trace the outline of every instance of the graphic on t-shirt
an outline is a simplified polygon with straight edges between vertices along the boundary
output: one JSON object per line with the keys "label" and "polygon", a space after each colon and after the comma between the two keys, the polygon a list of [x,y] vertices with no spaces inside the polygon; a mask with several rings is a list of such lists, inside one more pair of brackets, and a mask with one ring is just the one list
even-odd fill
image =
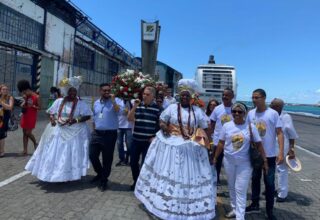
{"label": "graphic on t-shirt", "polygon": [[231,121],[231,119],[230,115],[226,114],[225,114],[221,116],[221,124],[224,125],[224,123]]}
{"label": "graphic on t-shirt", "polygon": [[255,125],[259,133],[260,137],[264,137],[266,133],[266,123],[262,120],[257,122],[256,123]]}
{"label": "graphic on t-shirt", "polygon": [[26,102],[27,104],[27,106],[32,106],[33,105],[33,101],[32,98],[28,98]]}
{"label": "graphic on t-shirt", "polygon": [[232,143],[234,151],[238,151],[242,146],[244,141],[244,136],[240,133],[241,134],[236,134],[232,136]]}

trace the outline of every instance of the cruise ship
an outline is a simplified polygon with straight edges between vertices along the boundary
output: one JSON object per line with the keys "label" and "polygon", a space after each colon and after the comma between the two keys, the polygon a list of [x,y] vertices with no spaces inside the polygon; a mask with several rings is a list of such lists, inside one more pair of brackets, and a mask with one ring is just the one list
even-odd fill
{"label": "cruise ship", "polygon": [[236,99],[237,90],[236,71],[234,67],[232,66],[221,64],[216,64],[213,55],[210,54],[208,64],[200,65],[197,68],[195,76],[195,80],[197,81],[200,86],[200,90],[199,97],[207,103],[211,99],[215,99],[221,102],[222,94],[224,89],[228,87],[234,90],[235,98]]}

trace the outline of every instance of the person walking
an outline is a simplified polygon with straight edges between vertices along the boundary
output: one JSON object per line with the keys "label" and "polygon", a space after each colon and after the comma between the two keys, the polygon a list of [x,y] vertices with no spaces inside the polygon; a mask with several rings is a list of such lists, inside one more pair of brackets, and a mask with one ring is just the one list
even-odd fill
{"label": "person walking", "polygon": [[[283,113],[284,101],[281,99],[276,98],[274,99],[273,99],[270,105],[271,108],[278,112],[280,119],[282,123],[282,129],[284,137],[284,156],[285,158],[288,154],[289,155],[289,159],[293,159],[295,158],[295,154],[294,149],[295,141],[298,137],[297,133],[293,124],[292,118],[291,117],[288,113],[284,112]],[[277,197],[276,200],[278,202],[285,202],[288,194],[288,167],[286,163],[282,163],[277,165],[278,183]]]}
{"label": "person walking", "polygon": [[5,155],[5,149],[4,151],[5,143],[5,139],[7,136],[8,126],[9,120],[11,116],[11,113],[13,109],[14,103],[14,99],[13,97],[9,95],[8,88],[6,85],[2,84],[1,86],[0,84],[0,157],[4,157]]}
{"label": "person walking", "polygon": [[180,103],[172,104],[163,111],[160,117],[160,124],[161,130],[157,133],[150,146],[136,184],[135,195],[145,206],[153,214],[162,219],[178,219],[182,220],[211,219],[215,218],[216,188],[214,185],[215,179],[211,169],[208,157],[207,149],[195,140],[205,140],[209,143],[207,136],[204,130],[208,128],[207,117],[203,110],[196,106],[190,104],[191,96],[196,88],[196,81],[189,79],[183,79],[178,82],[180,97]]}
{"label": "person walking", "polygon": [[129,113],[128,118],[129,121],[134,121],[133,136],[131,147],[131,159],[130,164],[134,183],[133,183],[130,188],[133,192],[139,175],[140,169],[139,164],[140,156],[142,155],[141,165],[143,163],[150,144],[156,133],[159,129],[159,123],[160,109],[154,100],[156,95],[156,91],[154,87],[146,87],[143,92],[143,100],[141,103],[139,99],[135,99],[133,107]]}
{"label": "person walking", "polygon": [[[232,116],[231,111],[232,101],[234,97],[234,93],[232,89],[228,88],[225,88],[222,95],[222,103],[216,107],[215,108],[210,116],[211,126],[213,133],[212,140],[213,138],[213,144],[214,152],[217,147],[219,141],[219,137],[222,126],[227,122],[231,121],[232,120]],[[220,184],[220,174],[222,163],[223,158],[223,154],[219,154],[221,155],[217,158],[216,166],[217,178],[217,184]]]}
{"label": "person walking", "polygon": [[[247,191],[252,172],[252,168],[250,160],[249,151],[251,137],[265,159],[265,154],[262,146],[261,139],[255,125],[249,125],[246,120],[247,107],[242,103],[238,102],[232,105],[231,109],[233,120],[224,124],[220,133],[218,146],[213,159],[214,165],[222,151],[224,155],[223,163],[227,177],[229,194],[231,207],[231,211],[224,216],[227,218],[235,218],[238,220],[245,220],[245,214]],[[265,163],[265,169],[267,169],[267,163]]]}
{"label": "person walking", "polygon": [[[267,107],[266,102],[266,92],[262,89],[255,89],[252,94],[252,98],[253,104],[257,107],[249,111],[248,116],[248,122],[253,123],[258,130],[260,136],[262,140],[262,144],[265,152],[268,166],[268,172],[264,171],[264,182],[266,190],[265,196],[266,198],[266,212],[267,218],[271,220],[276,218],[273,214],[274,199],[275,187],[275,170],[276,164],[280,164],[283,163],[284,142],[283,138],[282,125],[279,115],[276,111],[272,109]],[[259,204],[260,196],[260,191],[262,171],[262,167],[257,169],[253,169],[251,186],[252,190],[252,194],[251,198],[252,202],[246,209],[246,212],[249,213],[260,212]],[[278,138],[279,150],[279,154],[276,156],[276,138]]]}
{"label": "person walking", "polygon": [[[117,130],[119,126],[118,117],[118,113],[120,110],[121,100],[115,97],[111,92],[111,87],[109,83],[104,83],[100,85],[100,99],[94,102],[93,111],[93,130],[89,148],[89,155],[94,171],[98,174],[91,180],[91,184],[100,181],[99,187],[102,192],[106,190],[109,176],[111,172],[114,151],[117,138]],[[101,152],[102,156],[102,165],[99,158]]]}
{"label": "person walking", "polygon": [[23,150],[21,154],[23,155],[27,155],[28,153],[28,142],[29,138],[33,143],[34,147],[34,149],[36,149],[38,144],[33,134],[32,135],[32,130],[35,128],[37,119],[37,113],[39,109],[40,111],[41,106],[39,97],[36,93],[31,90],[31,86],[28,80],[20,80],[17,84],[18,89],[21,94],[25,97],[23,102],[21,106],[22,106],[22,110],[23,114],[22,113],[20,125],[23,130]]}
{"label": "person walking", "polygon": [[[123,111],[119,112],[118,116],[119,124],[118,132],[117,137],[117,144],[118,150],[119,162],[114,166],[124,166],[129,165],[130,152],[130,148],[132,140],[132,134],[133,122],[128,121],[128,114],[132,107],[133,106],[130,100],[121,100],[121,104],[120,106]],[[124,142],[126,147],[126,151],[125,152],[124,146]]]}
{"label": "person walking", "polygon": [[50,182],[63,182],[79,180],[83,176],[85,176],[89,165],[88,150],[90,134],[90,129],[86,122],[86,121],[90,119],[92,112],[87,104],[82,100],[77,97],[78,90],[81,83],[80,79],[76,77],[72,77],[68,79],[68,84],[64,86],[68,94],[63,98],[58,98],[47,111],[50,116],[50,122],[45,129],[41,137],[38,147],[31,158],[26,165],[25,169],[29,171],[41,181]]}

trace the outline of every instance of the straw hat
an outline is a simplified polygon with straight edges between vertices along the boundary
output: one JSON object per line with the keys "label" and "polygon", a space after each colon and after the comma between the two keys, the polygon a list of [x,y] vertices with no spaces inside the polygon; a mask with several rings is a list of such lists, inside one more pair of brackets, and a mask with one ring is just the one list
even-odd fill
{"label": "straw hat", "polygon": [[299,172],[302,168],[301,162],[300,161],[297,157],[296,155],[295,158],[291,159],[289,159],[289,155],[287,155],[286,158],[286,162],[288,166],[291,170],[295,172]]}

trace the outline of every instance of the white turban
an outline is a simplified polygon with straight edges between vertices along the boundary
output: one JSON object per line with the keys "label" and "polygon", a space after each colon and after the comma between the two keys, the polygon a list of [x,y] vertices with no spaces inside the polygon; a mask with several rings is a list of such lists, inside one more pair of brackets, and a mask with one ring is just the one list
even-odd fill
{"label": "white turban", "polygon": [[79,88],[82,83],[82,77],[80,76],[75,76],[68,78],[64,78],[64,79],[60,81],[59,86],[61,90],[62,94],[67,95],[68,90],[72,87],[76,89],[77,90],[79,90]]}
{"label": "white turban", "polygon": [[179,93],[184,92],[182,91],[187,91],[192,95],[198,92],[199,90],[198,83],[193,79],[182,79],[178,81],[178,89]]}

